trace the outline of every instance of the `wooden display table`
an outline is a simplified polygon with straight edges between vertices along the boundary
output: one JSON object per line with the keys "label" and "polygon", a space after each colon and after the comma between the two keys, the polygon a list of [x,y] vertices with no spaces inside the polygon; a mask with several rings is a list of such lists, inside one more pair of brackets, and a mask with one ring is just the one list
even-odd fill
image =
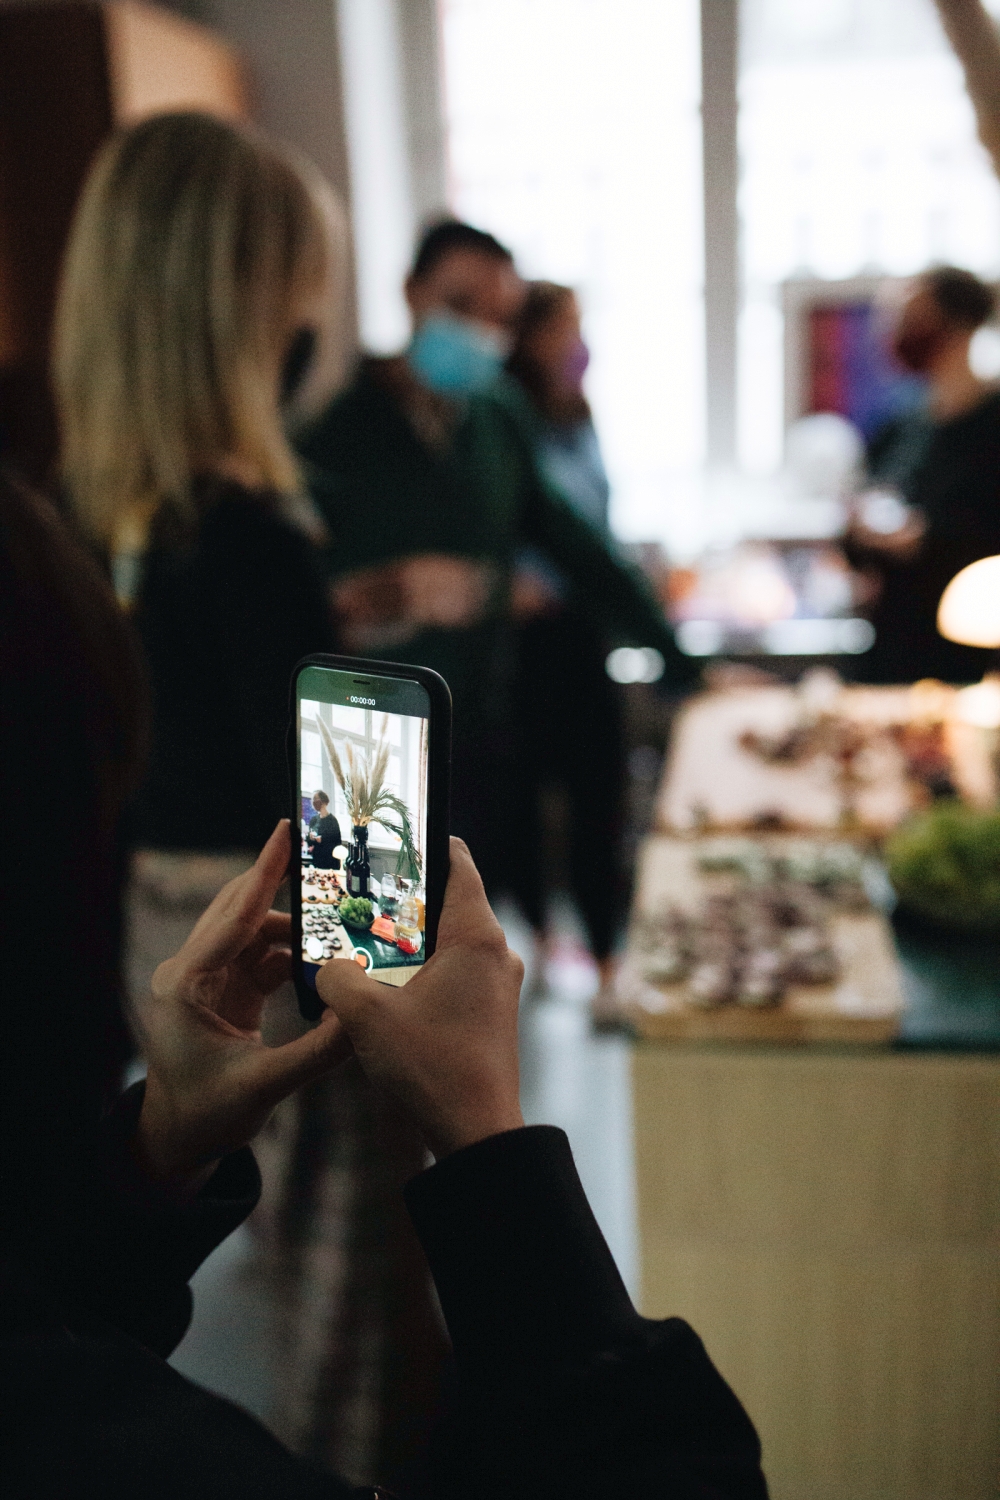
{"label": "wooden display table", "polygon": [[[643,1312],[650,1316],[682,1315],[692,1323],[759,1428],[772,1500],[983,1500],[1000,1495],[1000,1056],[897,1051],[886,1041],[907,1018],[889,926],[876,913],[853,921],[854,954],[841,950],[846,994],[794,994],[773,1011],[697,1010],[685,1003],[681,986],[661,986],[646,1006],[632,1062]],[[785,810],[786,825],[835,834],[843,819],[834,769],[821,758],[798,767],[756,766],[735,744],[746,715],[761,732],[777,733],[793,719],[793,693],[777,689],[696,700],[683,714],[659,802],[659,833],[644,846],[638,867],[636,912],[653,915],[681,892],[696,896],[690,849],[699,827],[749,828],[758,813]],[[910,804],[911,789],[887,738],[869,760],[856,803],[869,827],[891,825]],[[851,708],[884,721],[901,711],[903,694],[856,693]],[[972,783],[983,769],[971,755],[966,762]]]}
{"label": "wooden display table", "polygon": [[642,1269],[641,1310],[648,1316],[680,1315],[690,1321],[757,1424],[773,1500],[986,1500],[1000,1493],[1000,1058],[807,1049],[717,1048],[639,1044],[633,1058],[637,1193]]}
{"label": "wooden display table", "polygon": [[[707,1010],[690,1004],[686,983],[638,986],[639,1000],[631,1006],[630,1017],[639,1035],[647,1040],[674,1041],[702,1040],[787,1043],[828,1042],[867,1044],[890,1041],[897,1033],[904,1001],[890,927],[882,912],[871,910],[836,914],[831,921],[831,938],[842,969],[835,983],[813,985],[793,984],[780,1004],[751,1010],[731,1003]],[[692,909],[711,883],[696,868],[701,841],[663,836],[647,839],[640,854],[635,906],[638,915],[655,917],[668,907]],[[769,849],[781,848],[782,836],[762,836],[761,843]]]}

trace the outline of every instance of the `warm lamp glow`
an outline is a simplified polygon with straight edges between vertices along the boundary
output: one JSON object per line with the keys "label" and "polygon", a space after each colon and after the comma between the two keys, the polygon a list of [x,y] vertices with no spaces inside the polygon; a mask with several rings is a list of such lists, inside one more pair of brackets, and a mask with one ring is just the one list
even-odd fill
{"label": "warm lamp glow", "polygon": [[987,674],[980,683],[961,689],[955,696],[956,716],[960,722],[984,729],[994,730],[1000,727],[1000,674]]}
{"label": "warm lamp glow", "polygon": [[937,629],[945,638],[960,644],[986,648],[1000,647],[1000,555],[982,559],[962,569],[947,586],[940,601],[937,618]]}

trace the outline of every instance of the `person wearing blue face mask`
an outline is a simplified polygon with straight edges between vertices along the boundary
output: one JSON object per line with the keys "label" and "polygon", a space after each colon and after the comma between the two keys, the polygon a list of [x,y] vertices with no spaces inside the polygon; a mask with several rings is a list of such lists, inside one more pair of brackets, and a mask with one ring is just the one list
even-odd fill
{"label": "person wearing blue face mask", "polygon": [[514,556],[523,545],[537,546],[588,599],[616,638],[663,652],[668,683],[680,688],[693,683],[698,666],[679,652],[663,614],[640,575],[616,556],[604,534],[577,514],[541,468],[536,441],[538,418],[522,388],[503,370],[526,291],[509,251],[490,234],[450,219],[426,231],[405,286],[414,332],[406,349],[392,358],[363,357],[351,383],[298,440],[312,494],[331,532],[330,565],[342,647],[356,654],[427,665],[439,671],[451,685],[455,711],[453,829],[471,846],[489,890],[513,886],[510,860],[518,858],[518,815],[510,768],[521,752],[510,705],[515,641],[510,602]]}
{"label": "person wearing blue face mask", "polygon": [[439,312],[428,316],[414,334],[407,356],[409,367],[425,386],[441,395],[459,398],[486,390],[495,382],[502,368],[508,341],[496,331],[450,313]]}

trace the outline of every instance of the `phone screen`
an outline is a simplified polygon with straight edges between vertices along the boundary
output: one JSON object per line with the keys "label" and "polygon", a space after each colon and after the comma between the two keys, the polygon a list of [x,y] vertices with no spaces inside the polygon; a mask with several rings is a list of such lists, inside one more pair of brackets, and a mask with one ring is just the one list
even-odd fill
{"label": "phone screen", "polygon": [[296,681],[297,760],[300,824],[301,953],[304,980],[314,989],[319,968],[332,961],[356,961],[377,980],[393,985],[404,985],[424,963],[428,838],[430,697],[419,681],[310,665],[300,669]]}

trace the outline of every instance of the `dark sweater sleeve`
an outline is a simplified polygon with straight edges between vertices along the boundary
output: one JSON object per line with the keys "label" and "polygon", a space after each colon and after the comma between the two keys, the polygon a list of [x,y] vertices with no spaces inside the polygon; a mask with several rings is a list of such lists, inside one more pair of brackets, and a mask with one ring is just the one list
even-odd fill
{"label": "dark sweater sleeve", "polygon": [[532,1127],[488,1140],[444,1160],[407,1186],[407,1204],[427,1253],[456,1352],[456,1398],[437,1440],[421,1494],[441,1500],[458,1495],[540,1497],[655,1495],[758,1500],[766,1496],[757,1435],[740,1403],[711,1363],[697,1335],[681,1320],[648,1321],[636,1314],[582,1190],[565,1133],[550,1127]]}
{"label": "dark sweater sleeve", "polygon": [[249,1147],[225,1157],[205,1187],[195,1197],[180,1197],[149,1180],[135,1162],[131,1148],[145,1087],[140,1083],[123,1095],[97,1134],[92,1185],[83,1184],[78,1200],[56,1205],[48,1220],[46,1283],[73,1305],[110,1324],[165,1357],[180,1342],[191,1318],[191,1297],[187,1283],[207,1255],[245,1219],[260,1197],[260,1175]]}

